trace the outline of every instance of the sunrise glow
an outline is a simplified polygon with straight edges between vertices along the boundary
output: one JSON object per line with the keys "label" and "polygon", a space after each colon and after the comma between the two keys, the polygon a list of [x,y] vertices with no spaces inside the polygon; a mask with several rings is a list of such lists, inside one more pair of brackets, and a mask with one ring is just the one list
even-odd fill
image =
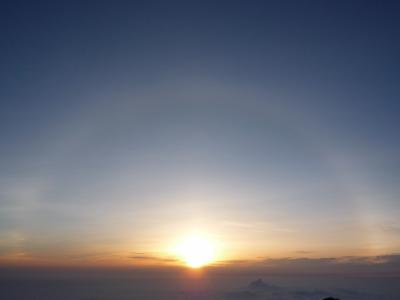
{"label": "sunrise glow", "polygon": [[186,238],[176,247],[176,253],[184,263],[188,266],[192,268],[198,268],[202,267],[211,263],[215,260],[215,246],[210,240],[200,236],[193,235]]}

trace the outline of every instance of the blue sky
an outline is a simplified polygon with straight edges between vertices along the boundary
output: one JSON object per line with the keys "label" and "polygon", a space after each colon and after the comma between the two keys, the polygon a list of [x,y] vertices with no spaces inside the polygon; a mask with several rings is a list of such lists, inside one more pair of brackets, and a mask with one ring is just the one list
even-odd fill
{"label": "blue sky", "polygon": [[225,259],[300,256],[301,250],[313,257],[353,255],[378,255],[398,252],[400,247],[398,214],[400,209],[398,180],[400,174],[398,126],[399,30],[398,5],[390,2],[361,1],[307,2],[290,1],[168,2],[45,2],[12,1],[1,4],[0,166],[0,253],[4,260],[54,260],[91,255],[124,261],[132,251],[162,255],[173,239],[190,231],[203,231],[221,241]]}

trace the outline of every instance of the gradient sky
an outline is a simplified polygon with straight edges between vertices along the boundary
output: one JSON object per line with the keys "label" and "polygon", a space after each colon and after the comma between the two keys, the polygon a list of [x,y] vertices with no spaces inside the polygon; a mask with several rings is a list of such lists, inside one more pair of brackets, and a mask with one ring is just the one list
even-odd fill
{"label": "gradient sky", "polygon": [[307,257],[383,255],[400,252],[400,203],[399,199],[400,145],[398,130],[400,83],[400,6],[391,2],[369,1],[191,1],[174,2],[168,1],[3,1],[0,8],[0,102],[0,262],[46,263],[65,262],[102,262],[141,263],[135,257],[169,258],[168,248],[179,238],[193,232],[201,232],[218,242],[220,260],[292,257]]}

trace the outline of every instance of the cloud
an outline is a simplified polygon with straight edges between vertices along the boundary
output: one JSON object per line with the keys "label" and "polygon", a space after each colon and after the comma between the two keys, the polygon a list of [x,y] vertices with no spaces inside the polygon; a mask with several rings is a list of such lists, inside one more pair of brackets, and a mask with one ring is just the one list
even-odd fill
{"label": "cloud", "polygon": [[266,283],[261,279],[257,279],[249,284],[249,288],[254,289],[277,289],[277,287],[273,285]]}
{"label": "cloud", "polygon": [[246,265],[250,264],[254,262],[254,260],[242,259],[233,259],[229,260],[225,260],[219,261],[216,263],[216,265],[223,266],[236,265],[234,266],[242,265]]}
{"label": "cloud", "polygon": [[300,290],[295,290],[290,292],[291,295],[296,299],[322,299],[332,296],[332,292],[316,289],[317,290],[310,290],[298,289]]}
{"label": "cloud", "polygon": [[400,254],[393,254],[389,255],[377,256],[375,257],[378,262],[382,264],[387,264],[396,265],[396,266],[400,265]]}
{"label": "cloud", "polygon": [[300,254],[309,254],[313,253],[313,251],[299,250],[297,251],[295,251],[295,253]]}
{"label": "cloud", "polygon": [[230,292],[226,293],[225,297],[226,299],[239,300],[254,299],[258,297],[259,296],[255,293],[250,291],[239,291],[237,292]]}
{"label": "cloud", "polygon": [[391,234],[398,235],[400,235],[400,226],[386,225],[382,226],[381,225],[381,230],[384,232]]}
{"label": "cloud", "polygon": [[150,255],[143,253],[134,253],[136,254],[128,257],[131,259],[141,261],[145,261],[155,263],[171,263],[178,262],[179,260],[169,257],[159,257],[154,255]]}
{"label": "cloud", "polygon": [[220,266],[227,268],[236,268],[240,270],[246,269],[248,271],[266,271],[278,273],[294,274],[298,273],[307,274],[361,274],[365,275],[382,274],[395,276],[400,275],[400,254],[389,254],[378,256],[354,256],[338,257],[316,258],[290,258],[292,257],[273,259],[275,258],[265,258],[250,260],[231,260],[221,262]]}
{"label": "cloud", "polygon": [[106,258],[110,257],[115,256],[115,253],[111,252],[97,252],[95,253],[82,253],[78,254],[70,255],[67,257],[74,259],[78,259],[95,258]]}
{"label": "cloud", "polygon": [[338,262],[338,258],[331,257],[325,258],[292,258],[288,257],[290,258],[272,259],[267,259],[263,262],[266,264],[273,266],[279,265],[280,266],[312,266],[329,265],[334,264]]}
{"label": "cloud", "polygon": [[[74,299],[90,299],[117,300],[140,299],[165,300],[183,300],[187,299],[198,300],[322,300],[329,297],[345,300],[392,300],[397,298],[390,296],[392,292],[397,290],[396,280],[381,285],[382,279],[373,278],[372,281],[354,277],[319,277],[268,276],[268,280],[261,278],[249,282],[241,277],[228,275],[204,277],[200,276],[193,277],[181,272],[168,272],[167,276],[162,275],[164,267],[145,269],[131,269],[121,268],[104,269],[100,268],[90,269],[81,268],[75,269],[42,269],[11,269],[3,268],[0,272],[0,278],[10,278],[3,283],[11,285],[4,287],[4,299],[31,299],[33,294],[37,299],[57,299],[61,300]],[[65,284],[47,285],[38,284],[37,278],[53,280],[57,279],[59,283],[65,282]],[[373,293],[364,291],[369,290],[371,283],[380,288]],[[24,284],[28,284],[29,288],[24,288]],[[18,280],[13,282],[14,275]],[[88,290],[86,286],[94,287]],[[23,282],[17,278],[24,278]],[[97,278],[94,283],[93,278]]]}
{"label": "cloud", "polygon": [[228,292],[224,295],[226,299],[237,300],[266,299],[289,300],[318,300],[327,299],[330,297],[341,299],[354,300],[359,300],[376,299],[377,295],[372,294],[361,291],[349,289],[329,289],[325,290],[321,289],[294,288],[274,285],[264,281],[263,279],[259,278],[249,284],[247,288],[232,292]]}

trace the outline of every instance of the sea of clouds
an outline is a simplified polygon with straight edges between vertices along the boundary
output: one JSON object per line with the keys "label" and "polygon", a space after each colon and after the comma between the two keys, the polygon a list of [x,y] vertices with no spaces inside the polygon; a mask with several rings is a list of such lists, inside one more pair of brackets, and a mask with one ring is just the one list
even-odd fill
{"label": "sea of clouds", "polygon": [[208,276],[201,278],[185,278],[185,276],[178,276],[165,274],[161,276],[146,274],[137,274],[130,276],[120,276],[114,274],[105,276],[59,276],[53,277],[47,276],[0,278],[0,299],[15,300],[129,300],[250,300],[262,299],[267,300],[321,300],[330,297],[346,300],[397,300],[400,290],[397,278],[345,278],[326,276],[281,276],[248,280],[249,276],[231,275],[227,274]]}

